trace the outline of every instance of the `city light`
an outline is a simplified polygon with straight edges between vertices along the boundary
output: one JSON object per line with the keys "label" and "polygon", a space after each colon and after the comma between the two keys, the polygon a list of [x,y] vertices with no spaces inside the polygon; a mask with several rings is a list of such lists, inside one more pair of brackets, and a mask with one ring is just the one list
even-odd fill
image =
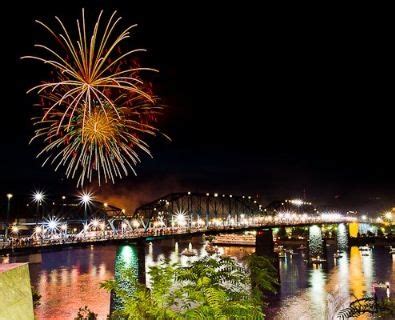
{"label": "city light", "polygon": [[92,200],[93,200],[93,196],[92,193],[88,192],[84,192],[86,191],[82,192],[79,196],[80,200],[80,203],[86,206],[90,204],[91,204]]}
{"label": "city light", "polygon": [[367,220],[367,216],[366,215],[362,215],[362,217],[361,217],[363,221],[366,221]]}
{"label": "city light", "polygon": [[137,228],[141,225],[140,224],[135,218],[132,222],[132,226],[133,228]]}
{"label": "city light", "polygon": [[60,223],[58,218],[54,217],[51,218],[46,220],[45,221],[45,225],[46,225],[48,230],[53,233],[54,232],[58,230]]}
{"label": "city light", "polygon": [[299,199],[295,199],[293,200],[289,200],[290,203],[297,206],[301,206],[305,203],[301,200]]}
{"label": "city light", "polygon": [[40,234],[42,232],[42,228],[40,226],[36,226],[35,228],[35,232],[36,234]]}
{"label": "city light", "polygon": [[321,216],[322,220],[325,221],[336,221],[341,219],[342,217],[342,215],[338,213],[334,213],[336,212],[332,213],[322,213]]}
{"label": "city light", "polygon": [[36,191],[33,195],[33,200],[38,203],[40,203],[44,200],[45,196],[43,192],[39,191]]}
{"label": "city light", "polygon": [[386,212],[384,215],[386,219],[391,220],[392,220],[392,212],[388,211],[390,212]]}
{"label": "city light", "polygon": [[100,221],[97,219],[93,219],[91,222],[92,226],[96,228],[99,226]]}
{"label": "city light", "polygon": [[13,194],[9,193],[6,194],[8,195],[6,195],[9,201],[13,196]]}
{"label": "city light", "polygon": [[186,217],[186,215],[184,211],[178,211],[175,216],[175,219],[178,226],[182,227],[186,226],[187,222]]}
{"label": "city light", "polygon": [[12,233],[17,234],[18,234],[19,230],[19,228],[18,227],[14,225],[14,227],[13,225],[11,229]]}

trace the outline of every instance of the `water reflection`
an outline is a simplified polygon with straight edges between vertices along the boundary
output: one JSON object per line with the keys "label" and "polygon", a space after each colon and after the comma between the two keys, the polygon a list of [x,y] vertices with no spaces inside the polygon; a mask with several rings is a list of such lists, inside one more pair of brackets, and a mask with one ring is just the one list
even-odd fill
{"label": "water reflection", "polygon": [[115,252],[114,248],[106,247],[99,247],[101,248],[76,249],[23,256],[10,257],[11,262],[29,262],[30,273],[32,281],[41,295],[41,304],[36,311],[37,319],[74,319],[79,308],[87,305],[93,310],[104,317],[108,313],[110,301],[110,295],[105,291],[99,288],[99,284],[103,281],[112,278],[114,274],[114,266]]}
{"label": "water reflection", "polygon": [[321,229],[318,225],[314,225],[309,227],[309,253],[311,257],[313,257],[322,256],[323,252],[322,243],[322,234]]}
{"label": "water reflection", "polygon": [[[104,320],[110,308],[110,295],[99,287],[100,282],[117,276],[117,268],[121,265],[127,265],[135,270],[144,270],[166,259],[184,264],[206,254],[201,238],[195,238],[175,241],[171,239],[153,241],[152,244],[146,243],[141,251],[141,245],[111,246],[98,246],[82,249],[75,249],[14,257],[9,258],[10,262],[35,261],[29,265],[32,281],[37,287],[42,297],[41,304],[36,313],[38,319],[74,319],[79,307],[87,305]],[[395,286],[395,261],[385,248],[374,248],[368,256],[363,256],[357,246],[343,252],[342,258],[335,260],[332,254],[338,249],[334,246],[328,249],[326,257],[328,261],[325,266],[312,267],[306,263],[300,251],[294,255],[289,255],[280,263],[281,291],[279,296],[268,313],[268,319],[322,319],[348,303],[352,295],[359,297],[370,291],[373,283],[390,281],[392,290]],[[250,247],[222,247],[220,252],[240,259],[255,250]],[[181,252],[188,247],[190,242],[198,255],[194,257],[180,256]],[[149,285],[149,275],[145,280]],[[146,262],[143,266],[140,261]]]}
{"label": "water reflection", "polygon": [[348,248],[348,239],[347,228],[345,224],[343,223],[342,223],[338,225],[337,230],[337,236],[338,250],[344,252],[342,251],[346,251]]}

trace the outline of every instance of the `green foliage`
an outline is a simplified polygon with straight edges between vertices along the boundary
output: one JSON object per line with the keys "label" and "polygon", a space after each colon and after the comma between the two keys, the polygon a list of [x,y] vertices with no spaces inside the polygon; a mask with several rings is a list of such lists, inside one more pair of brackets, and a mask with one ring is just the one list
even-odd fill
{"label": "green foliage", "polygon": [[[182,267],[178,264],[171,264],[167,261],[149,269],[149,273],[151,280],[149,288],[138,283],[134,273],[126,269],[121,272],[123,281],[133,284],[133,292],[127,289],[115,280],[108,280],[102,284],[102,288],[114,292],[121,301],[122,307],[111,314],[110,319],[144,319],[148,320],[159,319],[166,320],[171,319],[216,319],[220,320],[247,319],[264,319],[262,308],[262,294],[258,290],[274,291],[276,282],[275,277],[275,270],[268,259],[261,257],[251,256],[246,259],[247,268],[240,265],[233,259],[228,257],[215,258],[205,257],[192,263],[186,267]],[[251,275],[255,279],[251,284]]]}
{"label": "green foliage", "polygon": [[286,231],[285,227],[280,227],[278,231],[276,236],[280,238],[280,239],[284,239],[288,237],[288,235]]}
{"label": "green foliage", "polygon": [[351,302],[349,307],[344,309],[339,312],[338,317],[340,319],[347,319],[357,317],[367,313],[368,314],[374,315],[375,318],[384,319],[393,319],[395,315],[395,299],[390,299],[378,300],[372,297],[364,297],[364,298],[353,300],[355,301]]}
{"label": "green foliage", "polygon": [[40,304],[41,296],[34,286],[31,286],[32,296],[33,302],[33,306],[34,308],[38,307],[41,303]]}
{"label": "green foliage", "polygon": [[79,308],[79,310],[77,315],[78,316],[73,319],[75,320],[96,320],[97,318],[97,314],[96,314],[90,310],[86,305],[84,308]]}
{"label": "green foliage", "polygon": [[247,268],[250,274],[252,296],[257,300],[263,302],[264,293],[275,293],[279,284],[277,277],[277,271],[274,266],[272,261],[269,258],[253,254],[246,257],[245,260]]}

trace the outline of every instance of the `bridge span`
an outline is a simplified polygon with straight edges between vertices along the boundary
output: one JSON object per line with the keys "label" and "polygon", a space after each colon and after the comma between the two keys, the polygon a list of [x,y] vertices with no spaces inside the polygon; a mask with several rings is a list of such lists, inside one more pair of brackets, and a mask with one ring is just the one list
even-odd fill
{"label": "bridge span", "polygon": [[357,222],[357,217],[349,216],[333,211],[324,211],[316,207],[311,203],[298,199],[277,201],[265,206],[260,201],[259,197],[247,196],[239,196],[228,194],[187,192],[169,194],[139,207],[132,213],[109,204],[93,200],[82,202],[78,199],[57,202],[53,201],[51,206],[49,200],[45,206],[35,206],[34,219],[16,219],[10,223],[6,222],[10,236],[0,243],[0,247],[14,248],[27,245],[32,246],[56,245],[64,243],[83,243],[93,241],[107,241],[143,238],[149,236],[173,235],[244,230],[265,227],[283,227],[346,223]]}

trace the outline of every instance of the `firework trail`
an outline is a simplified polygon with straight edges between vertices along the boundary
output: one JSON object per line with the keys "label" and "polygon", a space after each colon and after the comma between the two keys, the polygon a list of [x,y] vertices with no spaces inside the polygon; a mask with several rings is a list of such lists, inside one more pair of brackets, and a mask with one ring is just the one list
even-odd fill
{"label": "firework trail", "polygon": [[41,21],[36,22],[50,33],[57,42],[60,52],[38,43],[34,46],[44,51],[44,56],[26,56],[21,58],[37,60],[51,67],[52,72],[51,81],[45,81],[31,88],[28,92],[34,92],[41,98],[39,103],[41,116],[34,118],[36,129],[33,139],[43,142],[44,146],[38,156],[46,156],[43,165],[47,163],[55,164],[55,170],[62,166],[66,166],[66,176],[73,178],[78,177],[77,185],[83,185],[86,180],[91,181],[97,175],[99,185],[102,180],[115,182],[115,177],[121,178],[131,171],[135,173],[134,168],[139,161],[138,151],[142,151],[150,155],[149,147],[142,137],[146,135],[156,135],[160,131],[153,126],[162,108],[141,75],[142,71],[157,71],[151,68],[143,68],[131,62],[130,57],[133,53],[146,50],[140,49],[131,50],[122,54],[119,47],[121,42],[130,37],[130,31],[135,25],[128,27],[117,35],[115,31],[120,19],[114,12],[103,27],[101,23],[102,13],[101,11],[90,35],[87,29],[84,11],[82,9],[82,19],[77,21],[77,41],[73,39],[61,20],[56,16],[61,32],[57,33]]}

